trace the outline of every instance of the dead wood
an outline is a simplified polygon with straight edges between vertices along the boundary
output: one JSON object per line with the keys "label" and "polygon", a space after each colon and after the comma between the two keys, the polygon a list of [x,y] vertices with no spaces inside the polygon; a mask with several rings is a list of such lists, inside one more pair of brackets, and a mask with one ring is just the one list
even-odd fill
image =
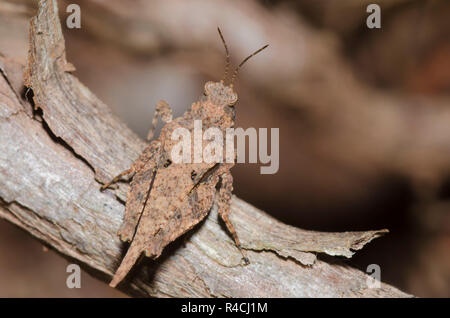
{"label": "dead wood", "polygon": [[[0,216],[22,228],[62,254],[80,263],[103,280],[109,280],[121,259],[125,248],[116,234],[121,222],[124,210],[123,200],[127,185],[122,183],[118,190],[100,193],[100,184],[126,168],[139,154],[145,144],[109,111],[108,107],[97,98],[70,73],[73,67],[65,58],[65,47],[55,1],[41,1],[38,13],[30,24],[30,46],[28,64],[24,71],[24,84],[32,89],[27,95],[34,94],[32,100],[37,111],[31,113],[32,106],[23,97],[17,80],[21,66],[5,57],[0,58],[0,170]],[[208,219],[191,233],[182,247],[175,243],[158,261],[142,263],[120,288],[130,294],[139,296],[174,297],[216,296],[231,297],[346,297],[357,296],[380,297],[404,297],[408,295],[384,283],[379,289],[368,289],[366,274],[343,264],[327,262],[317,258],[318,253],[348,257],[373,239],[383,234],[386,230],[362,232],[328,233],[306,231],[280,223],[263,212],[234,197],[231,218],[251,261],[249,266],[240,266],[240,254],[218,220],[216,208],[212,210]]]}

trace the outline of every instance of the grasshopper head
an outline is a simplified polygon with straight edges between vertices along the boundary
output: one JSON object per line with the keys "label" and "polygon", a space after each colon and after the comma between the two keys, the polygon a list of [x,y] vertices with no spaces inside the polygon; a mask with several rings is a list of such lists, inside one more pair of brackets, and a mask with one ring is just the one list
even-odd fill
{"label": "grasshopper head", "polygon": [[216,82],[209,81],[205,85],[204,89],[204,93],[211,102],[218,106],[234,106],[239,98],[233,89],[232,86],[233,85],[227,86],[222,82],[224,81]]}

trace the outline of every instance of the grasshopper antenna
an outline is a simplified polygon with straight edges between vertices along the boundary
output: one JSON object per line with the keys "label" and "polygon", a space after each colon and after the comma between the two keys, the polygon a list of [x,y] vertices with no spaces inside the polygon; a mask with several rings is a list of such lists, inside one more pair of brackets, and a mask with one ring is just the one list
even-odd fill
{"label": "grasshopper antenna", "polygon": [[243,65],[246,62],[252,57],[259,53],[270,45],[267,44],[250,55],[243,60],[236,68],[231,79],[231,81],[230,86],[232,87],[235,80],[237,76],[239,70]]}
{"label": "grasshopper antenna", "polygon": [[226,42],[221,31],[219,27],[217,29],[224,46],[226,54],[226,64],[225,69],[224,76],[222,80],[223,81],[225,81],[228,75],[229,68],[230,64],[230,56]]}

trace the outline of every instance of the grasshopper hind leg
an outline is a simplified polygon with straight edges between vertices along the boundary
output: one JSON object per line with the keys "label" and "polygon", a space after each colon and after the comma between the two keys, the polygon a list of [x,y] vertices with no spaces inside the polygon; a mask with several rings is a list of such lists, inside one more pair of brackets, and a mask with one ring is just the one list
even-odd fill
{"label": "grasshopper hind leg", "polygon": [[152,141],[137,160],[133,164],[130,169],[123,172],[105,185],[101,189],[105,189],[114,183],[119,181],[122,177],[128,174],[131,174],[132,180],[127,195],[124,219],[122,224],[118,232],[118,234],[123,241],[131,241],[135,235],[136,228],[146,204],[156,173],[156,164],[159,159],[160,153],[160,143],[157,141]]}
{"label": "grasshopper hind leg", "polygon": [[164,123],[166,123],[171,122],[173,117],[172,112],[170,106],[166,101],[160,100],[156,105],[154,115],[152,121],[152,125],[147,135],[147,141],[151,141],[154,135],[155,130],[158,122],[158,117],[160,117]]}
{"label": "grasshopper hind leg", "polygon": [[236,245],[242,255],[245,265],[249,264],[249,260],[245,252],[242,248],[236,231],[233,225],[229,219],[231,199],[232,195],[233,185],[232,187],[233,178],[229,170],[228,170],[220,175],[221,185],[219,190],[219,194],[216,200],[218,207],[218,212],[220,216],[224,222],[228,230],[231,234]]}
{"label": "grasshopper hind leg", "polygon": [[122,241],[126,241],[130,242],[133,240],[136,230],[137,225],[147,203],[156,173],[156,169],[154,164],[149,164],[146,168],[135,175],[130,185],[130,188],[127,194],[127,203],[125,209],[125,213],[123,222],[118,232],[118,234]]}

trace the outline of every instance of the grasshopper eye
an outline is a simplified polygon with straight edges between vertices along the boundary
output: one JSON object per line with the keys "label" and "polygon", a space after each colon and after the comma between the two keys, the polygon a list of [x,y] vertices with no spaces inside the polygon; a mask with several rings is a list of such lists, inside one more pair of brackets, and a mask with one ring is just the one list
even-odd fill
{"label": "grasshopper eye", "polygon": [[191,173],[191,177],[192,181],[194,181],[197,175],[197,173],[193,170]]}
{"label": "grasshopper eye", "polygon": [[172,161],[169,159],[164,163],[164,167],[166,168],[171,165]]}
{"label": "grasshopper eye", "polygon": [[236,93],[233,93],[231,96],[229,103],[229,106],[234,106],[238,100],[238,97]]}

